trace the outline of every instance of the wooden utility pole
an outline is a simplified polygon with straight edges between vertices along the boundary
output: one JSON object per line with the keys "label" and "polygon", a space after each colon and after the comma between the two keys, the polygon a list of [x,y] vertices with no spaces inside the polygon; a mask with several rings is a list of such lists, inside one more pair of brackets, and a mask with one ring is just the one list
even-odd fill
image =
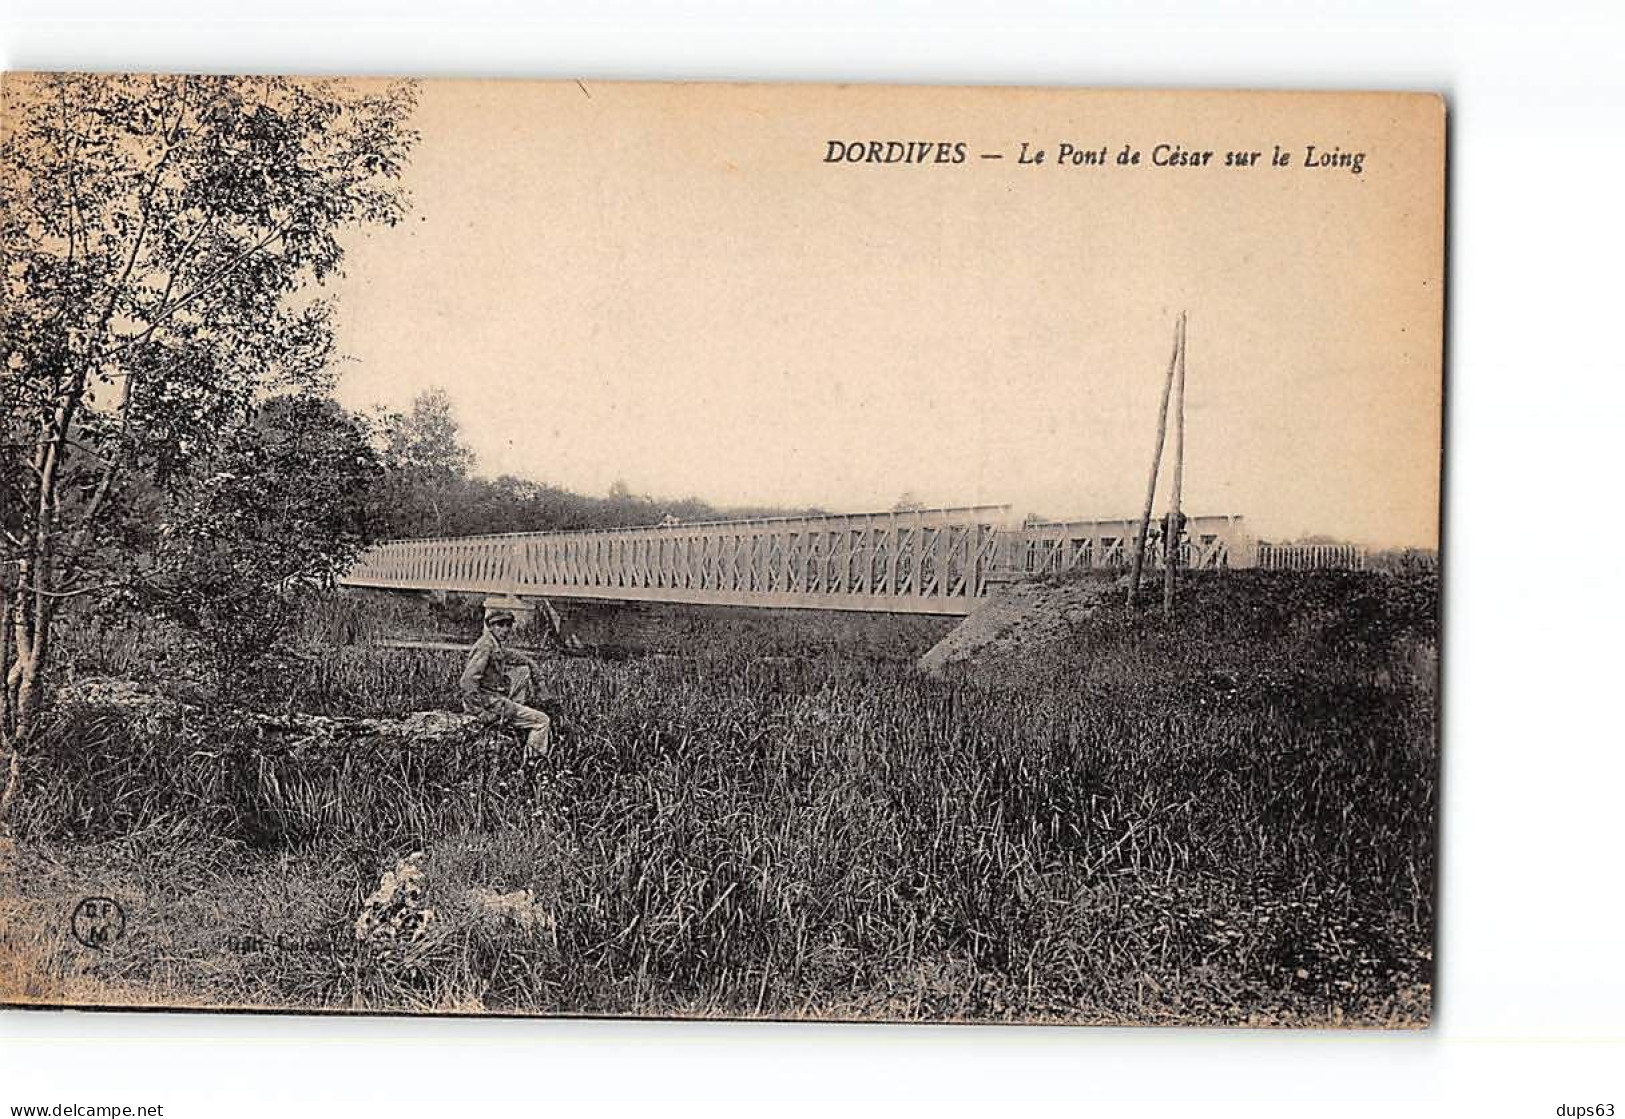
{"label": "wooden utility pole", "polygon": [[1185,314],[1181,312],[1175,331],[1174,341],[1159,410],[1156,439],[1145,502],[1139,524],[1132,562],[1130,583],[1126,600],[1130,606],[1134,603],[1141,581],[1149,525],[1165,438],[1169,400],[1177,363],[1182,349]]}
{"label": "wooden utility pole", "polygon": [[1184,446],[1184,405],[1186,374],[1186,319],[1182,312],[1179,323],[1177,355],[1177,386],[1175,390],[1175,417],[1174,470],[1168,522],[1163,535],[1165,553],[1164,576],[1164,617],[1172,619],[1177,567],[1181,557],[1180,541],[1181,531],[1181,505]]}

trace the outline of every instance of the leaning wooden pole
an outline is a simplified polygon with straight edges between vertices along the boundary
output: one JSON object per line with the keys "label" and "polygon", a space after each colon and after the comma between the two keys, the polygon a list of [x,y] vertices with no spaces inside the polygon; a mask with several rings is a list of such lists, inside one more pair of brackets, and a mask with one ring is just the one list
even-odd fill
{"label": "leaning wooden pole", "polygon": [[1142,577],[1146,544],[1159,470],[1165,439],[1167,414],[1171,390],[1182,339],[1184,316],[1182,311],[1175,330],[1173,351],[1171,355],[1159,409],[1155,446],[1145,501],[1138,528],[1132,562],[1127,601],[1131,606],[1136,598]]}
{"label": "leaning wooden pole", "polygon": [[1176,570],[1180,561],[1181,510],[1184,446],[1184,406],[1186,375],[1186,322],[1183,312],[1179,321],[1177,356],[1177,382],[1174,392],[1175,432],[1174,439],[1174,469],[1168,521],[1163,536],[1165,553],[1164,572],[1164,597],[1163,606],[1165,618],[1172,619],[1176,579]]}

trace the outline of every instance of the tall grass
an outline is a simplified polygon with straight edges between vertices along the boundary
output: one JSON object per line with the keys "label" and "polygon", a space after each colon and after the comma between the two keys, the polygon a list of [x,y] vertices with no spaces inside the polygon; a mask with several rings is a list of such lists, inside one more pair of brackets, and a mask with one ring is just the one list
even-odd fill
{"label": "tall grass", "polygon": [[[539,773],[523,771],[514,742],[497,735],[434,749],[394,736],[289,740],[222,708],[68,703],[29,766],[25,836],[39,843],[138,835],[300,860],[334,912],[349,912],[380,870],[415,849],[438,867],[439,908],[464,914],[470,884],[533,890],[552,916],[546,937],[483,917],[443,925],[433,951],[405,970],[349,945],[317,985],[330,1005],[572,1012],[1196,1021],[1425,1019],[1431,964],[1435,787],[1434,585],[1374,575],[1260,573],[1259,579],[1196,580],[1185,592],[1180,628],[1116,607],[1082,623],[1069,644],[970,678],[927,680],[905,664],[823,655],[761,658],[734,641],[690,642],[687,658],[552,661],[554,682],[576,726]],[[293,705],[370,714],[446,704],[458,654],[351,644],[285,666],[277,685]],[[308,999],[312,978],[299,973],[281,997]]]}

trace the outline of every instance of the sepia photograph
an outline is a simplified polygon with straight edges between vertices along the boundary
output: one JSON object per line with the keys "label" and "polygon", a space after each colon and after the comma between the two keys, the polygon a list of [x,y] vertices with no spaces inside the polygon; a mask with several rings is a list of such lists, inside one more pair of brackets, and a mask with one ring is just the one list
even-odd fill
{"label": "sepia photograph", "polygon": [[40,73],[0,78],[0,599],[0,1004],[19,1006],[354,1014],[1418,1030],[1434,1019],[1438,845],[1446,110],[1439,94]]}

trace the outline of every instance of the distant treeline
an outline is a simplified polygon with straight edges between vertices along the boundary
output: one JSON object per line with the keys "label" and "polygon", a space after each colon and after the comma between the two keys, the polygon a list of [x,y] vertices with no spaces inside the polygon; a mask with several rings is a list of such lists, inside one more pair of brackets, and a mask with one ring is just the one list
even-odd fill
{"label": "distant treeline", "polygon": [[507,475],[492,479],[474,474],[474,455],[462,440],[448,394],[434,388],[419,395],[408,412],[382,413],[366,418],[377,451],[380,473],[374,480],[368,505],[368,534],[375,539],[412,538],[503,533],[601,529],[654,525],[673,517],[681,522],[816,513],[822,510],[766,507],[718,507],[694,497],[668,500],[633,493],[624,482],[616,482],[605,497],[588,496],[555,485]]}

